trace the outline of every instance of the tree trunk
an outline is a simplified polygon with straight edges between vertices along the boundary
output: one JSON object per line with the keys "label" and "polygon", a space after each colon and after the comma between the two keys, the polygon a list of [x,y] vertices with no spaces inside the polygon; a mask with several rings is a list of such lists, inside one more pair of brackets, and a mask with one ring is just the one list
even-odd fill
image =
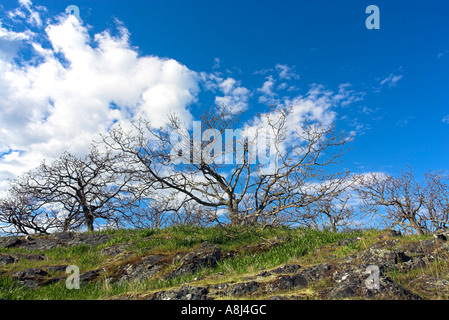
{"label": "tree trunk", "polygon": [[85,216],[85,221],[87,229],[90,232],[94,231],[94,224],[93,226],[94,221],[94,217],[90,212],[86,215]]}
{"label": "tree trunk", "polygon": [[238,209],[238,206],[231,203],[228,204],[228,209],[231,222],[231,225],[234,226],[241,224],[240,217]]}
{"label": "tree trunk", "polygon": [[94,224],[93,226],[94,220],[95,218],[91,209],[91,207],[86,205],[87,206],[83,206],[84,218],[87,229],[90,232],[94,231]]}
{"label": "tree trunk", "polygon": [[418,235],[424,235],[425,233],[422,227],[418,224],[414,218],[410,218],[409,220],[413,229],[415,229]]}
{"label": "tree trunk", "polygon": [[330,223],[332,233],[336,233],[337,232],[336,227],[336,225],[331,216],[329,216],[329,225]]}

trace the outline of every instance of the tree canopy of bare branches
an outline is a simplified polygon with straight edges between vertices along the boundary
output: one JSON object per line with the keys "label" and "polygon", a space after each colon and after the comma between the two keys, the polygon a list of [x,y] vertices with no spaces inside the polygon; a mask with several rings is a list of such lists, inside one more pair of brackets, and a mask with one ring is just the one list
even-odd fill
{"label": "tree canopy of bare branches", "polygon": [[358,213],[356,209],[358,205],[357,201],[352,201],[358,198],[355,196],[361,177],[357,175],[347,173],[347,174],[339,178],[338,181],[328,181],[327,184],[331,184],[325,195],[319,200],[304,208],[301,224],[316,229],[329,229],[333,232],[337,232],[338,228],[353,228],[357,227],[354,220]]}
{"label": "tree canopy of bare branches", "polygon": [[13,225],[22,233],[27,233],[29,229],[36,232],[65,231],[79,228],[84,224],[90,232],[94,230],[94,220],[101,219],[107,223],[117,225],[120,213],[128,211],[133,200],[127,196],[131,194],[129,188],[132,176],[118,166],[117,157],[108,152],[101,153],[94,146],[86,157],[77,157],[67,152],[63,153],[60,157],[50,164],[43,163],[37,168],[28,172],[20,178],[12,182],[12,187],[6,200],[2,200],[1,219]]}
{"label": "tree canopy of bare branches", "polygon": [[408,167],[407,171],[402,169],[398,177],[387,175],[371,174],[365,178],[359,193],[364,202],[365,210],[378,215],[382,218],[384,222],[393,226],[398,226],[405,231],[414,232],[420,235],[428,233],[437,233],[447,231],[449,222],[448,218],[449,204],[449,175],[443,172],[434,172],[430,171],[425,174],[425,179],[418,181],[412,168]]}
{"label": "tree canopy of bare branches", "polygon": [[260,116],[260,124],[250,127],[237,127],[240,116],[224,108],[217,108],[201,116],[199,122],[193,124],[193,132],[191,136],[186,126],[174,115],[169,116],[169,123],[166,127],[154,128],[149,121],[144,120],[134,123],[132,129],[114,128],[103,140],[107,147],[116,152],[120,152],[127,168],[132,168],[143,184],[151,187],[159,201],[171,204],[165,208],[172,211],[184,207],[188,203],[194,203],[205,209],[216,221],[226,216],[232,225],[252,224],[262,222],[268,225],[280,224],[300,213],[300,209],[323,198],[333,188],[325,181],[336,181],[345,174],[338,173],[330,174],[329,166],[339,162],[347,149],[346,144],[351,139],[346,135],[336,132],[335,125],[326,126],[318,122],[300,123],[294,128],[288,127],[289,108],[278,108]]}

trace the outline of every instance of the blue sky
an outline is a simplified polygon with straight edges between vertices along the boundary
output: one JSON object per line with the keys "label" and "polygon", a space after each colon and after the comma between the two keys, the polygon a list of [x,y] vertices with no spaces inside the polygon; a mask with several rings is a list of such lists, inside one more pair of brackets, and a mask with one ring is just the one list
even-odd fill
{"label": "blue sky", "polygon": [[[419,175],[428,170],[449,169],[449,31],[449,1],[348,1],[233,1],[122,1],[118,0],[82,1],[8,1],[0,3],[0,86],[0,127],[0,180],[5,180],[39,163],[42,158],[50,158],[67,149],[76,153],[84,150],[95,133],[105,129],[113,121],[130,119],[126,110],[144,110],[151,118],[172,107],[190,120],[217,102],[228,102],[245,110],[244,120],[252,119],[256,112],[266,112],[270,103],[288,104],[305,97],[320,107],[320,101],[310,93],[311,88],[318,88],[321,95],[327,96],[325,112],[335,120],[339,129],[355,132],[355,140],[351,144],[352,150],[345,155],[343,166],[355,172],[381,171],[394,174],[409,163]],[[369,30],[365,27],[366,7],[373,4],[380,8],[380,30]],[[68,5],[79,6],[81,22],[63,23],[67,17],[64,12]],[[101,61],[106,65],[98,67],[95,82],[87,67],[83,68],[83,54],[92,65]],[[90,100],[88,121],[72,110]],[[134,85],[134,81],[143,81],[131,89],[117,93],[115,89]],[[162,86],[164,100],[156,99]],[[145,57],[154,57],[152,62],[145,61]],[[91,80],[89,87],[82,86]]]}

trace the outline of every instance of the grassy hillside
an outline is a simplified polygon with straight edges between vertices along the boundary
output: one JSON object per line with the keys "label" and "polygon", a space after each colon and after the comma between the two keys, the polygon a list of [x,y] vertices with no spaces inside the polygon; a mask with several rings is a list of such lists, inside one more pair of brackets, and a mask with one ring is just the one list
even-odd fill
{"label": "grassy hillside", "polygon": [[[87,234],[62,234],[58,235],[4,238],[0,242],[0,298],[9,300],[22,299],[242,299],[448,299],[449,275],[448,260],[449,246],[443,241],[436,241],[433,237],[401,236],[385,231],[372,230],[349,233],[335,233],[312,230],[279,228],[262,230],[258,229],[245,230],[237,228],[228,231],[218,228],[199,228],[180,227],[161,230],[113,230]],[[380,272],[380,289],[366,290],[365,280],[370,276],[365,273],[368,265],[377,265]],[[80,289],[69,289],[65,286],[68,275],[65,268],[70,265],[78,266],[81,275]]]}

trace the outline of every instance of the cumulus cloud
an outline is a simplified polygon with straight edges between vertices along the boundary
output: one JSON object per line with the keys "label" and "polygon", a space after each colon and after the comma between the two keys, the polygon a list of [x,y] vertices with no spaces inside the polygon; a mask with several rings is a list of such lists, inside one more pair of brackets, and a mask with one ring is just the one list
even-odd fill
{"label": "cumulus cloud", "polygon": [[[2,45],[0,52],[0,143],[0,178],[13,176],[38,165],[42,159],[55,157],[65,150],[78,154],[84,153],[93,140],[115,123],[128,121],[141,117],[149,119],[154,126],[164,125],[168,111],[176,112],[187,124],[192,118],[188,108],[196,100],[198,89],[197,74],[175,60],[149,56],[140,57],[130,43],[128,30],[118,22],[118,35],[114,36],[107,30],[91,37],[87,29],[73,16],[61,16],[44,26],[29,0],[20,0],[20,7],[7,15],[10,24],[19,19],[24,20],[35,27],[42,26],[38,35],[29,29],[20,32],[0,26],[0,41]],[[18,57],[17,52],[20,47],[26,47],[33,53],[29,61]]]}
{"label": "cumulus cloud", "polygon": [[[266,113],[256,116],[246,124],[244,131],[248,137],[256,137],[260,134],[269,146],[271,159],[265,170],[269,171],[274,169],[276,162],[274,159],[276,151],[283,152],[298,143],[298,133],[301,133],[301,125],[306,121],[309,123],[319,123],[326,127],[330,126],[336,119],[336,107],[346,104],[349,101],[354,101],[354,94],[351,90],[347,90],[348,85],[344,85],[340,86],[338,92],[332,91],[319,84],[312,84],[306,94],[302,95],[297,95],[291,98],[283,96],[278,99],[277,107]],[[276,136],[275,132],[279,129],[277,126],[282,124],[284,129],[285,140],[281,141],[276,140]],[[285,107],[288,111],[288,115],[283,121],[278,120],[283,119],[282,111]]]}
{"label": "cumulus cloud", "polygon": [[278,63],[275,67],[275,68],[278,72],[280,80],[281,79],[288,79],[286,80],[294,79],[298,80],[300,77],[299,75],[294,72],[293,68],[287,65],[279,64]]}
{"label": "cumulus cloud", "polygon": [[276,73],[277,77],[281,80],[290,80],[292,79],[296,80],[300,79],[300,76],[294,71],[294,67],[290,66],[286,64],[283,64],[277,63],[274,68],[270,68],[258,70],[254,71],[253,74],[258,75],[265,75],[271,73]]}
{"label": "cumulus cloud", "polygon": [[201,79],[201,83],[206,89],[216,93],[215,100],[215,104],[229,109],[237,113],[246,111],[249,105],[249,100],[252,92],[246,87],[242,86],[241,82],[231,77],[224,78],[220,72],[215,69],[220,68],[214,65],[214,72],[210,73],[203,72],[199,74],[199,79]]}
{"label": "cumulus cloud", "polygon": [[[223,75],[219,70],[222,63],[217,57],[210,73],[193,71],[176,60],[150,55],[141,56],[130,41],[131,35],[121,21],[116,21],[116,30],[90,33],[90,29],[72,15],[64,14],[55,18],[42,19],[45,7],[36,7],[28,0],[20,0],[18,8],[6,13],[0,21],[0,190],[5,184],[5,179],[14,177],[37,166],[43,159],[50,161],[65,151],[78,155],[85,154],[93,140],[100,141],[99,133],[104,133],[116,124],[129,125],[130,121],[142,118],[147,119],[156,127],[166,124],[168,112],[175,112],[186,125],[192,124],[191,105],[197,102],[201,90],[214,93],[214,103],[231,108],[234,112],[247,111],[252,98],[263,104],[269,105],[273,104],[292,107],[287,126],[294,130],[304,120],[319,121],[327,125],[336,119],[334,107],[346,105],[362,98],[343,83],[335,93],[315,83],[304,95],[294,94],[295,86],[291,83],[300,78],[291,66],[278,64],[265,73],[260,88],[249,89],[238,79]],[[249,127],[263,124],[262,118],[254,118],[248,123]],[[20,53],[23,48],[27,51],[26,59]],[[291,97],[280,93],[291,93]]]}
{"label": "cumulus cloud", "polygon": [[273,90],[275,83],[275,81],[272,76],[268,76],[262,86],[262,87],[257,90],[257,91],[262,94],[259,96],[259,102],[262,103],[272,105],[277,104],[278,100],[274,97],[277,95]]}

